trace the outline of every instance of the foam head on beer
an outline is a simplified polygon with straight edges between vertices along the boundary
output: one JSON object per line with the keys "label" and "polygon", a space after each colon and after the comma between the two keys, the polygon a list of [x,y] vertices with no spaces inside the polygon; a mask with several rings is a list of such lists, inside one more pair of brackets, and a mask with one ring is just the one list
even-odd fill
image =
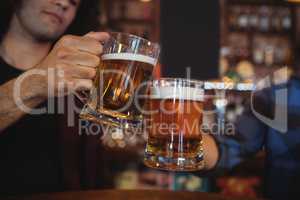
{"label": "foam head on beer", "polygon": [[203,89],[188,87],[176,87],[169,86],[165,87],[151,87],[151,98],[154,99],[174,99],[183,100],[200,101],[204,101],[204,91]]}
{"label": "foam head on beer", "polygon": [[150,64],[150,65],[155,66],[157,63],[157,59],[147,56],[141,54],[127,53],[112,53],[110,54],[105,54],[101,57],[103,61],[104,60],[117,60],[132,61],[136,61],[138,62]]}

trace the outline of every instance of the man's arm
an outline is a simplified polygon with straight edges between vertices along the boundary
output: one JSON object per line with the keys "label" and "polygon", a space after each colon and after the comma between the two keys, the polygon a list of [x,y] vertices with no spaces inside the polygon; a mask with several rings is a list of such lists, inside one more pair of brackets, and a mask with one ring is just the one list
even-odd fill
{"label": "man's arm", "polygon": [[23,78],[24,76],[24,80],[20,85],[20,94],[16,100],[14,97],[14,92],[16,92],[16,82],[18,78],[12,80],[0,86],[0,133],[9,126],[17,121],[21,118],[26,114],[18,105],[21,101],[27,108],[35,108],[44,101],[45,101],[46,97],[42,95],[42,91],[46,91],[45,81],[41,81],[42,77],[32,76],[26,77],[28,73],[24,72],[19,78]]}
{"label": "man's arm", "polygon": [[[48,98],[51,97],[67,95],[76,90],[86,90],[91,89],[93,85],[92,80],[96,74],[96,69],[100,62],[99,56],[102,52],[102,47],[101,42],[106,41],[110,36],[106,33],[96,33],[92,32],[82,37],[68,35],[63,37],[57,42],[47,57],[39,64],[34,68],[24,73],[19,77],[8,82],[1,86],[0,87],[0,134],[5,129],[17,121],[26,114],[20,106],[23,105],[29,108],[28,112],[29,112]],[[53,94],[48,94],[49,89],[55,93]]]}
{"label": "man's arm", "polygon": [[264,139],[265,126],[260,122],[253,116],[241,116],[236,128],[236,135],[232,136],[215,136],[205,135],[203,136],[204,154],[205,165],[207,170],[210,170],[215,168],[220,169],[230,169],[237,165],[246,159],[258,152],[262,148]]}
{"label": "man's arm", "polygon": [[214,168],[216,166],[219,156],[219,152],[217,144],[215,140],[212,136],[204,134],[202,140],[203,140],[204,158],[205,164],[205,168],[206,170],[210,170]]}
{"label": "man's arm", "polygon": [[[204,155],[205,164],[208,171],[215,168],[220,169],[229,169],[237,165],[247,158],[255,154],[262,149],[264,142],[264,135],[269,128],[254,116],[250,108],[248,108],[243,114],[239,116],[235,125],[235,135],[231,136],[227,135],[203,135]],[[270,112],[266,109],[269,101],[267,92],[263,92],[256,96],[254,102],[254,106],[257,111],[265,115]]]}

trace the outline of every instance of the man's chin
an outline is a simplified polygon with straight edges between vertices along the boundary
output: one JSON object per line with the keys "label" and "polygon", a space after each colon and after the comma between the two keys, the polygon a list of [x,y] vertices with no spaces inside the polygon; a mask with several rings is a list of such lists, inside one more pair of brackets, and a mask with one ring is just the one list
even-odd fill
{"label": "man's chin", "polygon": [[36,39],[41,42],[53,42],[57,40],[61,37],[62,33],[59,31],[55,32],[51,31],[52,32],[46,32],[40,33],[36,35]]}

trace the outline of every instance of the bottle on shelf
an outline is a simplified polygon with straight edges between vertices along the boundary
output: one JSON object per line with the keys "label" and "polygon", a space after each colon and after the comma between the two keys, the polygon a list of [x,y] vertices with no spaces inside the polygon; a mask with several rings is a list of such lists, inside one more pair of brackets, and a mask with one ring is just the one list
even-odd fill
{"label": "bottle on shelf", "polygon": [[250,8],[249,17],[249,26],[250,30],[257,30],[259,25],[259,16],[257,12],[257,6],[253,6]]}
{"label": "bottle on shelf", "polygon": [[259,27],[259,31],[264,32],[268,32],[270,29],[270,22],[271,18],[270,13],[270,8],[266,6],[262,6],[259,11],[260,12]]}
{"label": "bottle on shelf", "polygon": [[288,32],[291,28],[292,24],[291,13],[290,9],[286,8],[282,10],[282,17],[281,15],[282,19],[281,17],[282,23],[281,21],[283,29]]}
{"label": "bottle on shelf", "polygon": [[281,8],[273,8],[273,10],[271,20],[272,30],[275,32],[282,32],[282,28],[281,19],[280,12]]}
{"label": "bottle on shelf", "polygon": [[238,26],[240,30],[247,30],[249,26],[249,21],[250,11],[248,6],[243,6],[241,7],[240,8],[240,13],[238,19]]}
{"label": "bottle on shelf", "polygon": [[265,47],[265,62],[266,66],[270,67],[274,65],[274,55],[275,49],[273,45],[271,44]]}
{"label": "bottle on shelf", "polygon": [[264,51],[262,47],[260,46],[259,46],[253,49],[253,60],[255,64],[262,65],[264,62]]}

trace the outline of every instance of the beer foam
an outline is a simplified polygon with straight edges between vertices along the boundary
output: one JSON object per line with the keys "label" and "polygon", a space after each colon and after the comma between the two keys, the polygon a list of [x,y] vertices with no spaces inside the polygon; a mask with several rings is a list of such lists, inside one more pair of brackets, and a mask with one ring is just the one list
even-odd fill
{"label": "beer foam", "polygon": [[155,66],[157,62],[157,59],[147,56],[139,54],[127,53],[113,53],[111,54],[105,54],[101,56],[102,60],[121,60],[136,61],[146,63]]}
{"label": "beer foam", "polygon": [[151,98],[154,99],[176,99],[185,100],[200,101],[204,101],[204,91],[203,89],[187,87],[180,87],[182,88],[174,87],[152,87],[151,90]]}

